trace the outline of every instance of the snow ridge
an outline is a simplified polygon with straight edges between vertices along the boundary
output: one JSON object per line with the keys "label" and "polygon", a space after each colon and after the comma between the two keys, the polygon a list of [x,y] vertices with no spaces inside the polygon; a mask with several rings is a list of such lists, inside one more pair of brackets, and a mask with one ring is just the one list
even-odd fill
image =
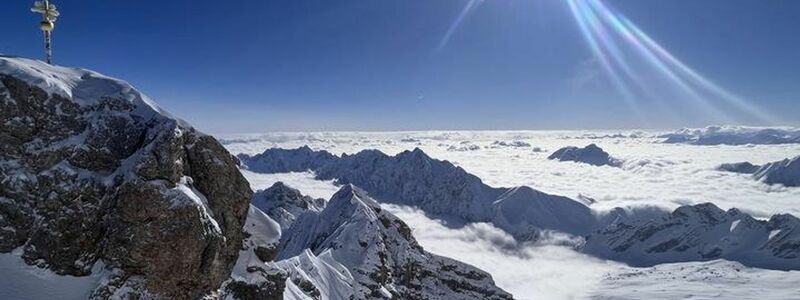
{"label": "snow ridge", "polygon": [[468,222],[491,222],[521,240],[537,240],[543,230],[553,230],[579,236],[588,234],[596,225],[596,220],[588,207],[577,201],[564,197],[543,193],[528,187],[504,188],[491,187],[483,183],[479,178],[448,162],[431,158],[421,150],[405,151],[392,157],[376,150],[365,150],[353,155],[343,154],[340,158],[325,151],[311,151],[306,147],[293,150],[280,150],[270,149],[256,156],[240,155],[240,160],[249,170],[264,170],[263,166],[269,166],[268,171],[275,172],[305,171],[304,167],[313,166],[317,178],[323,180],[335,179],[338,184],[353,184],[363,188],[376,198],[387,202],[415,206],[430,214],[448,217],[456,217]]}
{"label": "snow ridge", "polygon": [[739,262],[748,266],[781,270],[800,270],[800,219],[790,215],[775,215],[768,221],[758,220],[736,209],[725,211],[710,203],[678,207],[666,218],[650,220],[620,220],[596,231],[587,238],[583,251],[600,257],[626,262],[634,266],[651,266],[663,263],[723,259]]}
{"label": "snow ridge", "polygon": [[298,216],[303,213],[309,211],[320,212],[325,206],[327,202],[323,199],[314,199],[308,196],[303,195],[297,190],[287,186],[281,182],[277,182],[272,186],[265,190],[256,192],[252,200],[252,204],[265,213],[280,224],[280,228],[284,230],[288,229]]}

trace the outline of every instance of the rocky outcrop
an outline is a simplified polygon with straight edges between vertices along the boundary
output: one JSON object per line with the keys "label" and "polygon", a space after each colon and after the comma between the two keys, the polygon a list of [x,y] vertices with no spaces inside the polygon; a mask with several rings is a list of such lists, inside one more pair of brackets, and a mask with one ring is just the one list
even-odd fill
{"label": "rocky outcrop", "polygon": [[[353,298],[361,299],[512,299],[509,294],[496,287],[490,275],[469,265],[428,253],[416,242],[409,227],[401,220],[384,210],[363,191],[351,185],[345,185],[334,195],[322,212],[311,212],[301,215],[281,238],[279,259],[308,256],[307,251],[317,253],[346,267],[351,275],[340,275],[345,277],[352,276]],[[306,289],[309,296],[316,293],[311,284]]]}
{"label": "rocky outcrop", "polygon": [[621,220],[613,223],[589,236],[583,250],[587,253],[610,259],[626,262],[634,266],[650,266],[663,263],[690,261],[704,261],[722,259],[739,262],[748,266],[784,270],[800,270],[800,219],[790,215],[775,215],[767,221],[758,220],[736,209],[725,211],[708,203],[689,206],[683,206],[677,209],[668,216],[660,219],[641,220]]}
{"label": "rocky outcrop", "polygon": [[325,208],[326,202],[324,199],[315,199],[308,196],[302,195],[300,191],[287,186],[281,182],[276,182],[271,188],[256,192],[252,200],[252,204],[280,224],[281,229],[286,230],[295,220],[301,214],[308,211],[318,212]]}
{"label": "rocky outcrop", "polygon": [[741,162],[739,163],[728,163],[720,165],[717,169],[721,171],[725,171],[729,172],[745,174],[753,174],[762,166],[754,165],[748,162]]}
{"label": "rocky outcrop", "polygon": [[[365,150],[353,155],[334,156],[324,151],[309,154],[306,148],[291,150],[268,150],[257,156],[240,155],[243,165],[267,165],[294,166],[298,168],[282,168],[279,172],[305,171],[304,166],[318,166],[313,169],[318,179],[333,180],[340,184],[354,184],[369,192],[371,196],[382,201],[418,207],[431,215],[444,215],[458,217],[470,222],[491,222],[521,240],[537,240],[543,230],[554,230],[576,235],[587,235],[596,224],[596,220],[587,206],[568,198],[544,193],[528,187],[506,188],[497,188],[486,185],[479,178],[448,162],[433,159],[419,149],[401,152],[395,156],[389,156],[377,150]],[[314,161],[300,162],[293,159],[300,156],[305,157]],[[292,161],[285,161],[286,157],[291,157]],[[300,154],[286,154],[293,151]]]}
{"label": "rocky outcrop", "polygon": [[583,148],[580,148],[572,146],[562,148],[556,151],[547,158],[551,160],[566,161],[570,161],[584,163],[596,166],[606,166],[619,167],[623,164],[621,160],[613,158],[606,152],[595,144],[591,144]]}
{"label": "rocky outcrop", "polygon": [[0,252],[8,252],[21,247],[26,263],[49,269],[58,274],[81,276],[88,275],[95,264],[101,262],[109,269],[109,277],[93,294],[94,299],[123,297],[193,299],[214,291],[228,277],[242,246],[242,230],[252,192],[237,168],[238,161],[215,140],[164,112],[128,84],[90,71],[51,66],[38,61],[0,56],[0,229]]}
{"label": "rocky outcrop", "polygon": [[719,170],[733,172],[737,173],[752,174],[754,179],[762,181],[767,184],[781,184],[785,186],[792,187],[800,186],[800,155],[791,159],[786,159],[769,163],[762,166],[754,165],[748,162],[735,163],[731,164],[724,164],[718,167]]}

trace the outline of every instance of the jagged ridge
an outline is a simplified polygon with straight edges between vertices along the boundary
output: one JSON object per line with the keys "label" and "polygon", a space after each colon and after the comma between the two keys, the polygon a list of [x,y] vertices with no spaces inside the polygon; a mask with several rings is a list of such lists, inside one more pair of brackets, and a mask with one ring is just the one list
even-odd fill
{"label": "jagged ridge", "polygon": [[257,172],[265,170],[262,166],[280,166],[267,170],[275,172],[305,171],[307,166],[313,166],[317,178],[325,180],[335,179],[339,184],[354,184],[365,189],[374,197],[383,201],[419,207],[430,214],[455,216],[471,222],[491,222],[521,240],[536,240],[543,230],[554,230],[575,235],[586,235],[596,224],[596,219],[585,205],[565,197],[546,194],[528,187],[506,188],[494,188],[483,183],[479,178],[448,162],[432,159],[421,150],[405,151],[392,157],[376,150],[365,150],[353,155],[335,156],[325,151],[310,151],[307,147],[291,150],[268,150],[256,156],[239,155],[246,168]]}

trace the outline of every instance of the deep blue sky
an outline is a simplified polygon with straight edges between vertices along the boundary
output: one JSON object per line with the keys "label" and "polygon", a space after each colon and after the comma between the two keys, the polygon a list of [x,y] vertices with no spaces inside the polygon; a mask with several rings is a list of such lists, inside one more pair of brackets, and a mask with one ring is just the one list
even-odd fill
{"label": "deep blue sky", "polygon": [[[703,114],[680,99],[662,94],[662,100],[637,99],[646,117],[638,119],[600,71],[564,0],[487,0],[467,17],[443,49],[436,48],[468,0],[404,0],[160,1],[56,0],[62,13],[54,34],[55,59],[58,64],[84,67],[127,80],[175,114],[212,133],[256,132],[285,130],[518,129],[625,128],[703,126],[724,121]],[[746,98],[773,114],[781,124],[800,125],[800,1],[784,0],[607,0],[670,52],[718,84]],[[41,58],[41,34],[37,28],[38,17],[28,10],[33,1],[11,0],[0,4],[0,53]],[[758,125],[758,121],[732,111],[729,116],[733,122]],[[673,112],[662,112],[664,102]]]}

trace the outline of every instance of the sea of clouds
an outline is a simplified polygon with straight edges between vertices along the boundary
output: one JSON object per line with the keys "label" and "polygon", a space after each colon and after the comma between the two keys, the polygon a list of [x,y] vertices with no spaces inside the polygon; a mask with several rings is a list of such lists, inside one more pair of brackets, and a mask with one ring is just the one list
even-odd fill
{"label": "sea of clouds", "polygon": [[[271,147],[294,148],[307,145],[316,150],[326,150],[336,154],[357,152],[364,149],[377,149],[391,155],[418,147],[434,158],[448,160],[474,174],[493,187],[527,185],[546,192],[575,198],[590,198],[597,201],[589,207],[602,213],[614,207],[630,207],[653,206],[671,210],[680,205],[711,202],[725,209],[736,207],[757,217],[766,218],[775,213],[791,213],[800,216],[800,189],[766,185],[745,175],[722,172],[714,169],[721,163],[748,161],[758,164],[800,155],[800,144],[777,145],[703,146],[661,143],[658,132],[536,131],[460,131],[462,132],[278,133],[223,137],[222,142],[233,153],[257,154]],[[537,244],[520,244],[503,231],[484,223],[470,224],[460,227],[447,226],[440,220],[411,207],[384,204],[385,208],[405,221],[413,228],[415,237],[426,250],[472,264],[492,274],[497,284],[521,299],[564,299],[601,298],[605,295],[619,296],[618,290],[603,288],[608,286],[635,289],[664,280],[659,269],[635,269],[636,277],[625,277],[634,270],[619,263],[601,260],[577,252],[560,241],[565,237],[557,235]],[[282,181],[312,197],[328,199],[338,189],[332,181],[317,181],[311,173],[261,174],[243,171],[255,190],[267,188],[277,181]],[[566,146],[584,146],[594,142],[615,157],[626,161],[621,168],[592,166],[580,163],[551,161],[546,157],[558,148]],[[713,289],[736,289],[735,283],[751,282],[763,277],[763,272],[740,273],[732,271],[732,264],[715,264],[707,268],[717,268],[713,272],[734,275],[714,286],[684,278],[673,279],[670,285],[679,286],[683,282]],[[792,279],[781,283],[800,280],[800,272],[785,272],[780,275]],[[688,267],[703,268],[695,263],[689,263]],[[775,287],[792,288],[789,283]]]}

